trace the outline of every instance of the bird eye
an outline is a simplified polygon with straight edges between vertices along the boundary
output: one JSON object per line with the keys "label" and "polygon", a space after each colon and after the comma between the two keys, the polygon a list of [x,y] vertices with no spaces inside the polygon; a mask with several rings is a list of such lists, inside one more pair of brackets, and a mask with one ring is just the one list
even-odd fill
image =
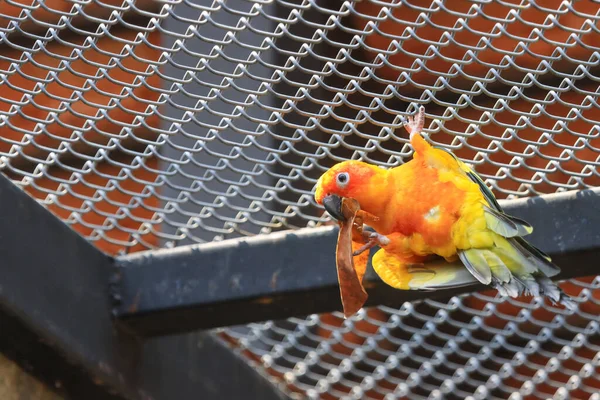
{"label": "bird eye", "polygon": [[348,173],[346,172],[341,172],[343,173],[339,173],[336,177],[336,182],[338,187],[342,189],[344,189],[348,184],[350,180],[350,177]]}

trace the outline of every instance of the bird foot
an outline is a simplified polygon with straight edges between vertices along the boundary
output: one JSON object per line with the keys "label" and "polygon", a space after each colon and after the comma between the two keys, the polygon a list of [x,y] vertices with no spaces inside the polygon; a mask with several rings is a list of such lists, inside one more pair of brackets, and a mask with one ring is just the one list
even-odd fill
{"label": "bird foot", "polygon": [[411,138],[416,134],[420,134],[424,127],[425,114],[425,110],[424,106],[420,106],[417,113],[415,117],[409,116],[402,124],[409,133]]}
{"label": "bird foot", "polygon": [[380,234],[376,232],[363,232],[363,238],[365,239],[366,243],[357,250],[353,252],[353,256],[357,256],[370,249],[378,245],[381,246],[385,246],[390,243],[390,239],[385,236]]}

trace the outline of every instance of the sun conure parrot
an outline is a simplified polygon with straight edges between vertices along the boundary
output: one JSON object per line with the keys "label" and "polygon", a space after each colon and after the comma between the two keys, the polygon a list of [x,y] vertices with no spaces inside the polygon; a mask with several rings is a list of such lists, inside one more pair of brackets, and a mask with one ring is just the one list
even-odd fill
{"label": "sun conure parrot", "polygon": [[[323,204],[331,216],[341,221],[345,217],[340,213],[342,199],[355,199],[359,204],[363,221],[375,231],[365,235],[365,246],[353,253],[357,255],[376,244],[381,248],[373,255],[372,267],[383,281],[394,288],[406,290],[431,290],[469,285],[478,282],[496,288],[501,295],[515,297],[523,294],[536,296],[543,295],[570,308],[574,307],[574,301],[549,279],[560,271],[544,253],[524,240],[523,236],[530,234],[533,229],[526,221],[505,214],[492,193],[482,180],[471,168],[444,149],[432,147],[421,135],[424,124],[424,107],[420,107],[416,118],[408,118],[404,125],[409,133],[414,155],[412,160],[395,168],[385,169],[356,160],[344,161],[334,166],[322,175],[315,188],[315,199],[318,204]],[[438,262],[427,261],[437,255]]]}

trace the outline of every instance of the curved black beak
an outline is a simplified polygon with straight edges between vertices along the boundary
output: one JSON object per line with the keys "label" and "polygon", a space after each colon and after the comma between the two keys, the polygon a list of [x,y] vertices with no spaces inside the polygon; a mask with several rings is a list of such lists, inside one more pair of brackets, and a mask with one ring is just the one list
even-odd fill
{"label": "curved black beak", "polygon": [[324,197],[323,201],[323,205],[326,211],[335,219],[339,221],[344,221],[345,218],[342,212],[342,199],[340,196],[333,194]]}

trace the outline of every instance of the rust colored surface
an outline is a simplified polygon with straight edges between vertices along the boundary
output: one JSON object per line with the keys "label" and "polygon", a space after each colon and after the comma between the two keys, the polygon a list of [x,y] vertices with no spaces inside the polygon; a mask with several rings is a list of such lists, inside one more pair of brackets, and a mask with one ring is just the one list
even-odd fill
{"label": "rust colored surface", "polygon": [[[594,109],[582,109],[582,118],[576,118],[567,104],[584,105],[588,102],[583,94],[575,92],[565,92],[556,95],[566,104],[557,103],[545,105],[546,112],[554,117],[550,117],[538,111],[533,118],[525,117],[523,113],[529,113],[536,110],[536,101],[545,101],[546,93],[531,93],[531,102],[523,99],[508,102],[509,108],[495,114],[493,119],[486,118],[484,109],[468,108],[457,112],[458,118],[453,118],[444,123],[446,132],[435,133],[430,137],[435,143],[452,144],[454,154],[466,160],[476,160],[473,164],[477,172],[485,178],[496,177],[494,192],[498,198],[505,198],[507,193],[523,196],[530,196],[556,192],[559,186],[553,183],[568,183],[573,185],[573,189],[578,189],[578,180],[586,186],[600,186],[600,177],[593,175],[592,171],[600,153],[600,136],[594,129],[594,125],[584,119],[589,118],[593,121]],[[598,90],[598,84],[587,84],[584,89],[592,91]],[[479,124],[480,133],[474,133],[471,123]],[[518,163],[513,158],[518,154],[525,154]],[[545,172],[543,179],[536,175],[536,170]],[[498,139],[503,139],[500,146],[492,142]],[[511,129],[506,126],[519,126],[519,129]],[[494,104],[489,102],[484,105],[489,108]],[[562,119],[564,127],[556,123]],[[590,132],[585,135],[579,132]]]}
{"label": "rust colored surface", "polygon": [[[10,61],[0,60],[0,72],[8,74],[8,84],[3,84],[0,105],[0,111],[7,113],[13,108],[18,108],[20,112],[11,116],[8,122],[0,127],[0,137],[9,140],[0,142],[0,152],[17,151],[38,159],[45,159],[50,149],[59,149],[62,142],[70,142],[72,149],[67,156],[83,153],[94,154],[98,147],[87,144],[106,145],[111,141],[119,141],[123,146],[133,145],[137,141],[123,128],[131,128],[135,135],[150,139],[155,136],[143,124],[157,128],[160,118],[149,110],[149,106],[158,100],[161,81],[158,74],[148,66],[160,58],[160,51],[156,48],[160,43],[160,32],[155,32],[148,35],[149,46],[140,39],[133,52],[140,60],[133,57],[118,39],[136,40],[137,31],[111,31],[115,38],[106,36],[97,40],[98,51],[85,44],[85,37],[70,38],[70,44],[66,46],[56,41],[46,46],[45,51],[35,53],[32,63],[22,58],[22,53],[15,51],[4,53],[4,57],[19,61],[21,74],[15,73]],[[56,79],[50,79],[48,70],[59,66],[63,61],[72,58],[73,45],[82,46],[82,55],[70,61],[71,72],[67,69],[58,73]],[[119,54],[123,68],[113,68],[110,53]],[[53,115],[48,109],[66,109],[61,114]],[[26,91],[34,94],[28,100],[22,93]],[[136,115],[146,113],[143,123]],[[34,135],[25,135],[21,130],[37,133]],[[42,121],[46,122],[42,131],[38,124]],[[94,121],[93,129],[88,122]]]}
{"label": "rust colored surface", "polygon": [[[99,164],[97,168],[82,176],[78,182],[71,184],[68,190],[60,189],[58,180],[68,181],[72,173],[59,169],[50,169],[49,178],[43,177],[36,180],[25,190],[34,197],[44,201],[47,208],[81,234],[88,237],[95,246],[108,253],[114,255],[125,248],[130,239],[130,231],[137,231],[143,223],[151,220],[160,200],[145,190],[147,184],[152,184],[156,178],[156,174],[149,171],[158,169],[158,162],[155,157],[144,161],[146,168],[136,167],[132,159],[119,160],[121,163],[132,166],[132,179],[123,174],[120,167],[106,163]],[[154,225],[146,230],[142,230],[141,239],[145,244],[138,244],[130,249],[130,252],[145,250],[148,246],[153,247],[158,246],[158,238],[152,233],[159,227]],[[101,237],[91,236],[95,227],[100,227],[108,223],[111,228],[105,231],[105,235],[112,240],[108,241]],[[107,216],[118,215],[115,221],[110,220]],[[94,202],[93,209],[85,203]],[[48,193],[53,193],[53,199],[48,199]],[[119,183],[115,184],[109,183],[111,179]],[[122,245],[112,243],[118,240]],[[127,214],[122,210],[128,210]],[[121,208],[121,212],[116,212]]]}
{"label": "rust colored surface", "polygon": [[[107,19],[114,10],[128,11],[136,14],[136,9],[127,7],[123,0],[111,0],[76,2],[69,0],[11,0],[11,2],[4,1],[0,2],[0,28],[5,29],[10,26],[11,21],[20,21],[20,29],[29,32],[46,31],[47,24],[58,25],[62,16],[68,16],[73,18],[72,24],[79,25],[87,23],[95,23],[88,17]],[[135,8],[142,10],[156,10],[158,1],[150,0],[135,0]],[[77,6],[82,11],[77,11],[73,6]]]}
{"label": "rust colored surface", "polygon": [[[130,241],[130,232],[139,230],[144,222],[150,221],[159,202],[145,187],[156,182],[158,162],[155,158],[143,159],[144,169],[133,158],[118,154],[116,147],[140,149],[143,144],[135,137],[151,140],[157,137],[154,131],[148,128],[157,128],[160,124],[159,115],[149,109],[158,99],[162,81],[153,65],[160,57],[161,34],[157,31],[144,36],[135,30],[113,29],[109,33],[96,40],[95,48],[86,43],[86,36],[68,36],[66,44],[56,41],[50,42],[28,60],[18,50],[8,50],[2,55],[12,61],[0,60],[0,72],[8,74],[7,84],[3,85],[0,100],[0,111],[5,113],[19,109],[0,128],[0,152],[11,153],[11,166],[26,167],[33,160],[45,160],[52,150],[65,161],[81,159],[81,154],[96,155],[100,146],[111,152],[109,161],[97,163],[93,169],[77,168],[85,171],[78,181],[67,168],[51,167],[45,175],[35,178],[24,188],[27,192],[44,202],[45,206],[100,249],[113,255],[125,249]],[[158,245],[158,238],[151,232],[158,227],[147,225],[141,236],[142,242],[128,250],[137,251]],[[65,1],[48,1],[45,6],[53,10],[68,11],[74,3]],[[33,15],[41,19],[53,17],[59,14],[41,9],[36,2],[22,2],[36,5]],[[120,0],[101,5],[94,2],[86,9],[91,13],[108,10],[107,5],[122,5]],[[19,15],[16,7],[3,4],[0,9],[5,15]],[[70,63],[68,69],[61,69],[54,78],[48,72],[60,67],[66,62]],[[102,234],[94,234],[94,227],[110,227]],[[10,62],[18,62],[20,73],[16,73]],[[129,51],[126,42],[138,42]],[[73,53],[74,45],[82,51],[78,56]],[[49,113],[53,109],[64,109],[60,114]],[[119,59],[120,67],[115,67],[115,57]],[[32,93],[29,98],[24,96],[24,92]]]}
{"label": "rust colored surface", "polygon": [[[443,3],[448,11],[440,10],[427,14],[426,9],[439,9],[432,0],[410,0],[411,5],[421,7],[421,11],[394,0],[383,0],[376,3],[368,0],[355,3],[354,8],[362,15],[352,14],[353,26],[366,31],[367,23],[383,17],[383,4],[389,4],[392,16],[379,23],[378,30],[365,37],[366,44],[376,50],[364,52],[370,61],[375,59],[376,51],[387,51],[393,39],[389,35],[401,37],[400,44],[403,50],[388,56],[389,66],[383,65],[376,73],[385,78],[395,80],[401,73],[392,66],[422,70],[411,75],[414,82],[432,85],[441,74],[456,73],[451,66],[455,63],[461,65],[464,75],[452,79],[453,86],[473,85],[473,78],[468,79],[464,76],[485,77],[490,69],[489,64],[501,65],[505,54],[515,54],[514,63],[520,67],[536,69],[542,57],[551,57],[558,46],[549,41],[565,44],[565,53],[571,58],[587,60],[594,51],[587,46],[598,41],[600,35],[591,28],[587,34],[580,35],[581,44],[576,44],[570,38],[571,32],[563,27],[581,29],[586,20],[585,16],[569,13],[560,16],[560,26],[545,21],[551,12],[532,7],[520,9],[520,18],[510,16],[522,2],[518,0],[499,2],[492,1],[478,4],[482,12],[473,11],[474,2],[465,0],[455,0]],[[582,0],[572,5],[579,12],[595,15],[599,6],[592,0]],[[458,25],[460,16],[454,13],[468,14],[473,16],[464,19],[469,29],[463,28],[454,33],[453,40],[448,39],[448,34]],[[553,64],[555,70],[572,71],[578,66],[563,59]],[[546,25],[542,38],[531,39],[532,24]],[[562,0],[543,1],[543,7],[549,10],[561,10]],[[438,47],[441,57],[430,51],[427,41],[446,44]],[[502,75],[508,77],[523,77],[524,73],[509,68]],[[476,60],[467,55],[468,47],[476,48]],[[426,68],[420,68],[414,61],[426,58]],[[432,23],[423,24],[422,12],[427,16]],[[486,35],[489,39],[489,44],[478,44]],[[504,25],[506,33],[502,34],[496,24]],[[527,43],[528,51],[523,51],[520,41]],[[411,26],[415,32],[411,35],[404,30]],[[505,19],[512,22],[501,24]]]}

